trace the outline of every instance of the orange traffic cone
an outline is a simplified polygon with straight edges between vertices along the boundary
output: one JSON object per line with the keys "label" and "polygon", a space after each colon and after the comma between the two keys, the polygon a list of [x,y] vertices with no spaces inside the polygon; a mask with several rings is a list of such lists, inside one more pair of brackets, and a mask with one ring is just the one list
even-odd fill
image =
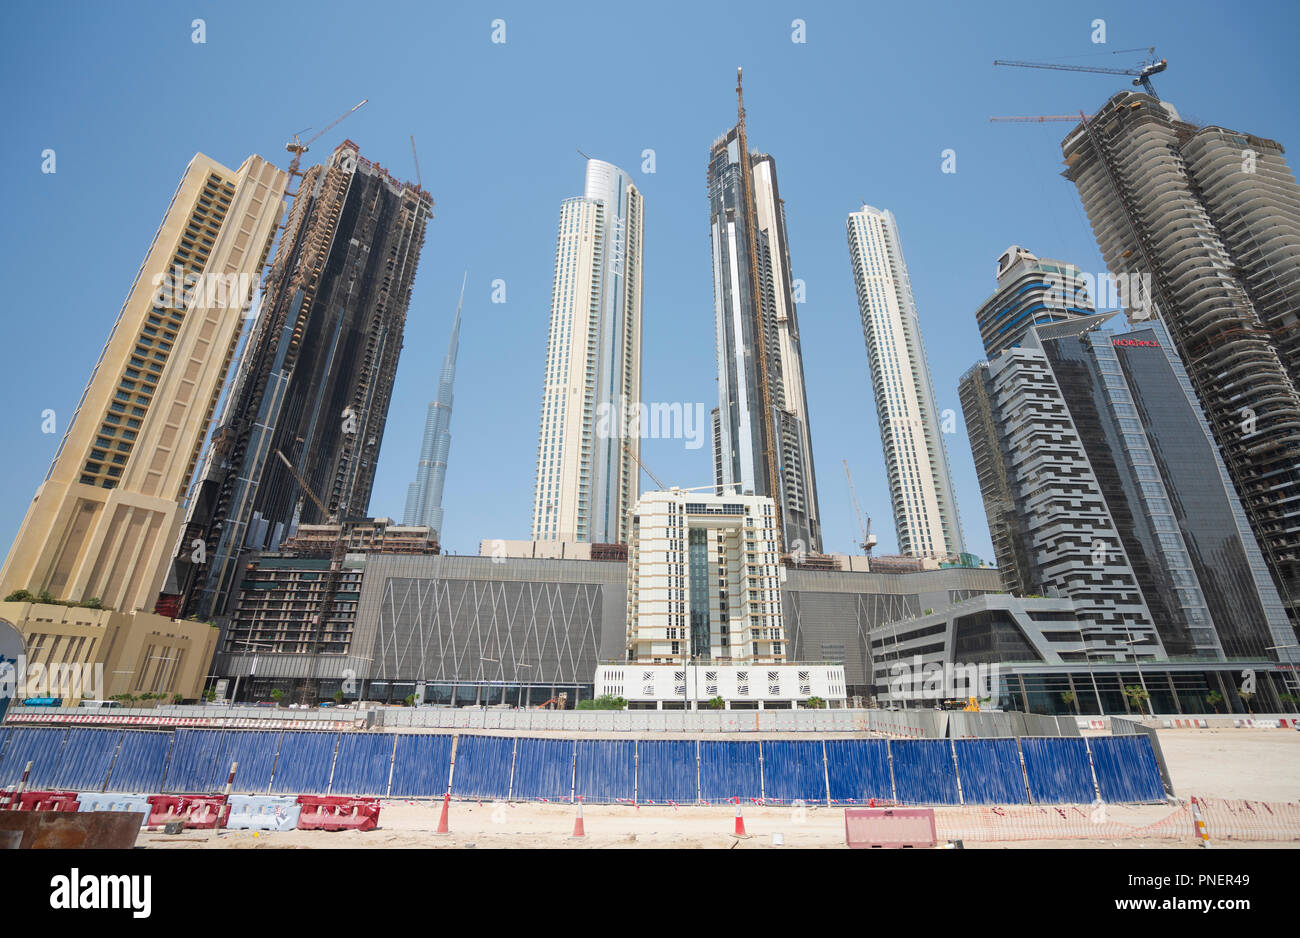
{"label": "orange traffic cone", "polygon": [[577,806],[577,814],[575,820],[572,836],[574,838],[585,837],[585,832],[582,807],[582,802],[578,799]]}
{"label": "orange traffic cone", "polygon": [[449,806],[449,791],[444,795],[444,801],[442,806],[440,820],[437,828],[434,834],[443,835],[449,834],[448,818]]}
{"label": "orange traffic cone", "polygon": [[735,827],[734,834],[738,837],[743,837],[747,836],[743,819],[740,801],[738,799],[736,803]]}

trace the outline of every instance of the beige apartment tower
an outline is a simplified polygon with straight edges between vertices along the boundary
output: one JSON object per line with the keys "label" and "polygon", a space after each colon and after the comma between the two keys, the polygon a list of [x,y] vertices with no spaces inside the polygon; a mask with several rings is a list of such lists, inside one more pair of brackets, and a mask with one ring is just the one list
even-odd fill
{"label": "beige apartment tower", "polygon": [[153,612],[180,527],[184,499],[250,304],[282,213],[288,174],[257,156],[249,156],[236,171],[198,153],[188,165],[86,386],[46,477],[37,490],[0,574],[0,597],[21,589],[71,603],[98,599],[104,608],[119,613]]}

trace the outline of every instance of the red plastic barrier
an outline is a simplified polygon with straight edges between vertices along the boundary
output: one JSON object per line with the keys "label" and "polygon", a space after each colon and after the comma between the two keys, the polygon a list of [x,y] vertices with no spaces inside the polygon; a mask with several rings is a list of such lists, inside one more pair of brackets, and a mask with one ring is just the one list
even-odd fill
{"label": "red plastic barrier", "polygon": [[160,827],[170,821],[181,819],[187,828],[208,829],[224,827],[229,809],[224,795],[150,795],[147,799],[152,809],[147,825],[151,828]]}
{"label": "red plastic barrier", "polygon": [[845,813],[847,845],[851,848],[923,848],[934,847],[937,843],[934,808],[846,808]]}
{"label": "red plastic barrier", "polygon": [[17,810],[22,811],[38,811],[77,812],[79,808],[76,792],[58,791],[30,791],[20,793]]}
{"label": "red plastic barrier", "polygon": [[342,796],[318,796],[300,795],[297,800],[302,807],[298,823],[298,830],[323,830],[327,831],[350,830],[373,831],[378,825],[380,806],[379,800]]}

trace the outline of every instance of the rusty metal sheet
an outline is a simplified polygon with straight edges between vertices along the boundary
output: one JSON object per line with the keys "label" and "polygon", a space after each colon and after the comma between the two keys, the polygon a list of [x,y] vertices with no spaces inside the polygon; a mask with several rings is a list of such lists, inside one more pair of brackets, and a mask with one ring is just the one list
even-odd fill
{"label": "rusty metal sheet", "polygon": [[0,812],[0,837],[5,831],[21,833],[20,849],[128,849],[133,847],[140,829],[140,816],[133,812],[96,811],[83,813],[61,812]]}

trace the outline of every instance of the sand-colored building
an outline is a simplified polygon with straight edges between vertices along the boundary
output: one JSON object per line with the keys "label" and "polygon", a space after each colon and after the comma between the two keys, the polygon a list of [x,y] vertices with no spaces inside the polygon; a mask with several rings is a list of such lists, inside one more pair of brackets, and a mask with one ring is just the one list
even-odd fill
{"label": "sand-colored building", "polygon": [[[0,597],[21,589],[74,603],[98,599],[106,611],[69,607],[3,604],[10,618],[28,637],[55,623],[53,634],[71,636],[79,629],[98,631],[99,656],[109,662],[143,643],[181,649],[180,641],[198,655],[207,644],[193,628],[153,614],[181,524],[183,502],[283,208],[287,174],[256,155],[248,157],[236,171],[198,153],[188,165],[94,369],[45,479],[37,490],[0,574]],[[114,628],[120,631],[117,649],[105,647]],[[193,697],[196,688],[184,687],[177,691]]]}

